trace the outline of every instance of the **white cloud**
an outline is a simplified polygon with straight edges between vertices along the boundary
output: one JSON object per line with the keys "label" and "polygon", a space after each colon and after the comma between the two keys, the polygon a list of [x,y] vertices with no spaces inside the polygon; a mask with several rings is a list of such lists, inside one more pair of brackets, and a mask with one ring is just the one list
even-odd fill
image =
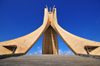
{"label": "white cloud", "polygon": [[62,55],[63,55],[63,54],[62,50],[59,50],[59,54]]}
{"label": "white cloud", "polygon": [[28,55],[33,55],[31,53]]}
{"label": "white cloud", "polygon": [[36,54],[34,55],[41,54],[42,54],[42,49],[40,49],[39,45],[37,48],[37,51],[32,53]]}
{"label": "white cloud", "polygon": [[70,50],[66,51],[59,50],[59,54],[62,55],[73,55],[75,54],[71,51]]}
{"label": "white cloud", "polygon": [[[74,54],[71,50],[65,51],[64,51],[60,49],[59,50],[59,55],[74,55]],[[38,54],[42,54],[42,50],[38,45],[37,50],[38,51],[34,52],[32,53],[36,55]],[[28,55],[33,55],[31,53]]]}
{"label": "white cloud", "polygon": [[74,53],[72,51],[68,50],[69,51],[64,51],[65,55],[74,55]]}
{"label": "white cloud", "polygon": [[39,45],[37,48],[40,49]]}
{"label": "white cloud", "polygon": [[42,50],[37,51],[40,53],[42,53]]}
{"label": "white cloud", "polygon": [[35,56],[37,53],[38,52],[34,52]]}

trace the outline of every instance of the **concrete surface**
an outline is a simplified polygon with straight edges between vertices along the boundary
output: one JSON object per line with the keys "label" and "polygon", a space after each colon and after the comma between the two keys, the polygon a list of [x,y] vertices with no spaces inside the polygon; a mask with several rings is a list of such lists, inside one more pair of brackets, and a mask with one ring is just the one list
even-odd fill
{"label": "concrete surface", "polygon": [[25,56],[13,57],[8,58],[4,59],[1,59],[0,62],[0,66],[100,66],[100,60],[92,58],[87,57],[83,57],[72,55],[23,55]]}
{"label": "concrete surface", "polygon": [[42,54],[53,54],[57,55],[58,53],[58,41],[57,34],[51,26],[49,26],[47,30],[44,32],[43,39],[42,50]]}

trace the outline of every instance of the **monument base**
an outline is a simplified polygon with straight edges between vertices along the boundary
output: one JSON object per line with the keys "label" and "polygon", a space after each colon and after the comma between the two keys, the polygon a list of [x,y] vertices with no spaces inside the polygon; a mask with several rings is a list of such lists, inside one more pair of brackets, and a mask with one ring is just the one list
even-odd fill
{"label": "monument base", "polygon": [[0,66],[100,66],[100,60],[88,57],[83,57],[72,55],[24,55],[22,56],[17,57],[13,57],[2,59],[0,61]]}

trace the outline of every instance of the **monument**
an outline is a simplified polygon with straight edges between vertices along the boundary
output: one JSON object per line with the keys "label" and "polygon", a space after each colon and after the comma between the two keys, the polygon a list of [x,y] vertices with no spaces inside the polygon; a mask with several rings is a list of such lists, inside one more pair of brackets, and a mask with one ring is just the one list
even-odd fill
{"label": "monument", "polygon": [[44,34],[43,39],[42,54],[56,54],[57,56],[58,52],[58,43],[57,34],[58,34],[70,49],[76,54],[80,53],[81,54],[87,54],[96,55],[100,55],[100,42],[93,41],[82,38],[74,35],[68,32],[59,26],[57,22],[57,17],[56,8],[53,7],[53,11],[51,11],[51,7],[49,12],[48,13],[48,8],[47,6],[44,10],[44,20],[42,25],[36,30],[29,34],[22,37],[7,41],[1,42],[0,43],[0,55],[9,54],[23,53],[27,53],[30,49],[36,42],[40,37],[43,33]]}

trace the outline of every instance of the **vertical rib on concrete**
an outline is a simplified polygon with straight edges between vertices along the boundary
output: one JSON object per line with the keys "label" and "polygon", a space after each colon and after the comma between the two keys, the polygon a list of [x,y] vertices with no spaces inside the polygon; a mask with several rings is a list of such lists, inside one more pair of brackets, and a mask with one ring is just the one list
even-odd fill
{"label": "vertical rib on concrete", "polygon": [[47,30],[45,32],[43,38],[43,43],[42,50],[42,54],[58,54],[58,43],[57,34],[54,29],[50,26],[49,26]]}

